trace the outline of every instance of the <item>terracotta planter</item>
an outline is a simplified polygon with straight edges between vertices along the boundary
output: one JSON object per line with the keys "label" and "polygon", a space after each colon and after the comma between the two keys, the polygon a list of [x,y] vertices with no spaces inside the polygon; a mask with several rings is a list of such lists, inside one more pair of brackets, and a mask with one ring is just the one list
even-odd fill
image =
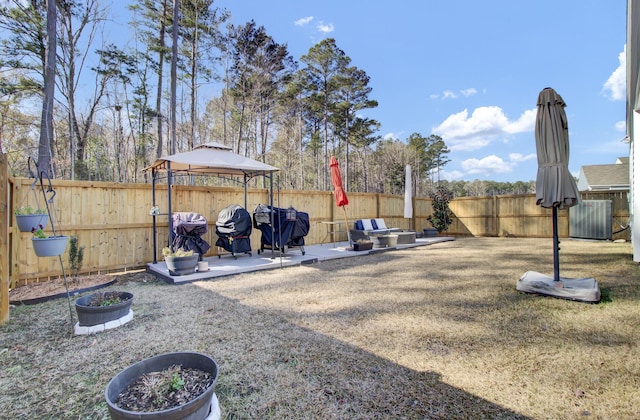
{"label": "terracotta planter", "polygon": [[126,292],[118,292],[121,302],[112,305],[104,306],[90,306],[89,303],[97,294],[96,293],[78,298],[75,302],[76,312],[78,316],[78,322],[80,326],[92,326],[104,324],[122,318],[128,314],[133,300],[133,294]]}
{"label": "terracotta planter", "polygon": [[41,225],[43,229],[46,228],[49,218],[48,214],[27,214],[17,215],[16,213],[15,217],[19,231],[24,232],[32,232],[32,229],[38,229]]}
{"label": "terracotta planter", "polygon": [[170,275],[175,276],[190,274],[195,273],[195,269],[199,260],[199,254],[196,253],[190,256],[176,257],[168,256],[164,258]]}
{"label": "terracotta planter", "polygon": [[69,238],[68,236],[51,236],[47,238],[40,238],[32,237],[32,243],[34,250],[35,254],[39,257],[59,256],[65,251]]}
{"label": "terracotta planter", "polygon": [[[218,376],[218,367],[216,361],[207,355],[191,352],[176,352],[163,354],[143,360],[132,365],[119,373],[109,382],[105,391],[105,396],[111,419],[206,419],[212,411],[212,401],[214,397],[214,391]],[[214,379],[212,384],[198,397],[180,406],[165,410],[153,412],[135,412],[126,410],[116,405],[117,396],[141,376],[147,373],[162,371],[174,365],[180,365],[184,368],[195,368],[210,373]]]}

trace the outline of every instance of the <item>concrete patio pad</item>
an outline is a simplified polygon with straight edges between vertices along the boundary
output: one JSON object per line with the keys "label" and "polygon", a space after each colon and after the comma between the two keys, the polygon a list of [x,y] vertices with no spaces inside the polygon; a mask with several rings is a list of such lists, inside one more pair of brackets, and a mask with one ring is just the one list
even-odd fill
{"label": "concrete patio pad", "polygon": [[265,270],[276,269],[315,263],[332,259],[356,257],[369,254],[429,245],[435,243],[455,240],[455,237],[430,237],[426,238],[418,238],[415,243],[407,244],[399,244],[394,247],[361,251],[350,250],[348,242],[329,243],[305,246],[305,254],[303,256],[300,248],[287,249],[286,253],[282,255],[277,251],[265,250],[259,254],[253,249],[251,257],[247,254],[239,254],[235,260],[231,254],[225,254],[220,257],[215,256],[203,258],[209,263],[209,270],[180,276],[171,276],[164,261],[147,264],[146,271],[169,284],[178,284],[210,279],[237,274]]}

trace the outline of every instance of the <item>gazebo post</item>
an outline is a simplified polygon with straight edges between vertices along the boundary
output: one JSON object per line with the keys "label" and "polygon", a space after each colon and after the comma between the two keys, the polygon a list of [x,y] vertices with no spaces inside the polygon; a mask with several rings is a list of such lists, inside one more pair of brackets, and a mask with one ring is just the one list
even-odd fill
{"label": "gazebo post", "polygon": [[[156,218],[157,216],[154,211],[152,223],[153,227],[153,263],[156,264],[157,262],[157,231]],[[156,177],[158,173],[157,169],[153,168],[152,173],[152,207],[156,207]]]}
{"label": "gazebo post", "polygon": [[[272,238],[275,238],[274,221],[274,213],[273,208],[274,210],[273,189],[274,191],[273,184],[273,173],[272,171],[269,175],[270,181],[270,204],[271,210],[270,217],[270,221],[272,233]],[[273,246],[271,246],[271,259],[275,259]]]}
{"label": "gazebo post", "polygon": [[167,190],[168,198],[168,242],[167,246],[171,247],[172,234],[173,230],[172,209],[172,180],[171,163],[169,160],[167,163],[167,180],[168,192]]}
{"label": "gazebo post", "polygon": [[247,209],[247,186],[248,180],[247,175],[245,172],[243,176],[244,180],[244,208]]}

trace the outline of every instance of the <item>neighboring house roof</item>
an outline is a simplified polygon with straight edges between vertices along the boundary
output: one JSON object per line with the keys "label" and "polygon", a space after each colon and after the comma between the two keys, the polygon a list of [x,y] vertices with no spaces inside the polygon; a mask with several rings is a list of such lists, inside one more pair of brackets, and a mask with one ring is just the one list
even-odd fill
{"label": "neighboring house roof", "polygon": [[615,164],[591,165],[586,165],[581,167],[580,174],[578,180],[578,189],[581,191],[598,191],[629,190],[630,183],[629,180],[629,159],[625,157],[623,158],[618,158]]}

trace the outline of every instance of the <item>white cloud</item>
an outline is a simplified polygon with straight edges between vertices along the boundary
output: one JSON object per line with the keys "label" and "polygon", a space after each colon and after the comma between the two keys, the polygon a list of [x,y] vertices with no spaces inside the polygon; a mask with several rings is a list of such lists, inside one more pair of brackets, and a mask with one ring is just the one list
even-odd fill
{"label": "white cloud", "polygon": [[468,97],[476,94],[477,92],[478,91],[474,88],[469,88],[461,91],[461,94],[466,97]]}
{"label": "white cloud", "polygon": [[615,123],[615,130],[621,132],[625,132],[626,134],[626,121],[624,120],[622,120]]}
{"label": "white cloud", "polygon": [[491,155],[480,159],[473,158],[465,160],[461,164],[462,167],[467,174],[480,175],[487,175],[499,173],[510,173],[515,165],[513,162],[506,162],[501,158],[495,155]]}
{"label": "white cloud", "polygon": [[442,137],[452,151],[461,150],[472,151],[486,146],[494,140],[501,137],[524,132],[533,131],[535,124],[535,116],[536,110],[526,110],[516,121],[510,121],[501,108],[494,106],[476,108],[470,116],[467,109],[455,114],[450,115],[446,120],[432,130],[436,134]]}
{"label": "white cloud", "polygon": [[605,83],[603,87],[604,94],[612,100],[626,100],[626,44],[622,52],[618,55],[619,65],[610,76]]}
{"label": "white cloud", "polygon": [[504,129],[505,133],[514,134],[525,132],[533,131],[535,127],[535,123],[537,112],[537,108],[532,108],[534,109],[527,110],[515,121],[507,125]]}
{"label": "white cloud", "polygon": [[534,153],[526,155],[523,155],[519,153],[511,153],[510,155],[509,153],[509,158],[510,162],[519,163],[534,159],[538,156]]}
{"label": "white cloud", "polygon": [[463,178],[464,174],[463,172],[455,170],[451,171],[446,171],[448,170],[441,169],[440,174],[441,179],[444,179],[450,181],[458,180]]}
{"label": "white cloud", "polygon": [[473,158],[467,159],[461,162],[460,166],[462,170],[450,170],[452,171],[441,170],[441,178],[446,179],[451,181],[456,180],[476,178],[484,178],[489,179],[493,177],[497,174],[504,174],[511,173],[521,164],[531,160],[536,159],[536,153],[525,155],[518,153],[510,153],[507,161],[500,157],[494,154],[481,158]]}
{"label": "white cloud", "polygon": [[326,33],[330,33],[334,31],[334,27],[333,24],[329,23],[330,24],[326,24],[323,22],[319,22],[317,26],[315,27],[321,32]]}
{"label": "white cloud", "polygon": [[432,94],[428,97],[433,100],[441,98],[442,99],[456,99],[461,96],[468,97],[475,95],[478,91],[474,88],[467,88],[469,89],[464,89],[457,92],[450,90],[446,90],[441,93]]}
{"label": "white cloud", "polygon": [[457,96],[453,91],[447,90],[442,93],[442,97],[443,99],[447,99],[449,98],[453,99],[457,98]]}
{"label": "white cloud", "polygon": [[309,23],[313,20],[313,16],[309,16],[307,17],[301,18],[295,21],[294,24],[297,26],[303,26]]}

